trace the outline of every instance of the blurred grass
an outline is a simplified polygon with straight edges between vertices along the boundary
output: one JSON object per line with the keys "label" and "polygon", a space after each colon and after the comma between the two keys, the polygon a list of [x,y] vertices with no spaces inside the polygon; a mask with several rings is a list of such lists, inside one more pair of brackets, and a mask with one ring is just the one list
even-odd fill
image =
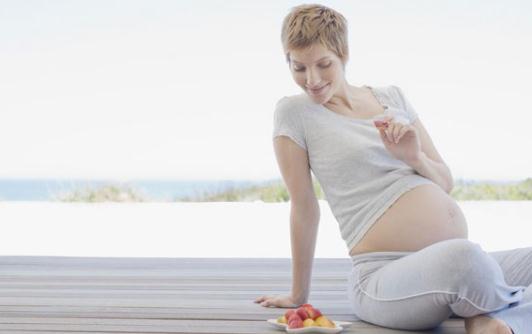
{"label": "blurred grass", "polygon": [[[176,198],[175,201],[182,202],[250,202],[254,201],[271,202],[285,202],[289,200],[289,194],[282,180],[274,180],[243,188],[232,187],[227,189],[200,193],[194,196]],[[528,178],[524,181],[511,183],[496,183],[460,180],[455,180],[455,185],[450,195],[457,201],[476,200],[532,200],[532,178]],[[147,202],[151,200],[134,188],[128,185],[116,185],[111,184],[96,188],[86,188],[73,191],[65,195],[57,197],[58,201],[73,202]],[[319,183],[313,178],[313,185],[317,198],[321,200],[326,199]]]}
{"label": "blurred grass", "polygon": [[499,184],[480,182],[477,183],[469,181],[457,181],[451,193],[452,197],[457,200],[532,200],[532,178],[528,178],[523,181],[516,183],[507,183]]}
{"label": "blurred grass", "polygon": [[55,195],[55,200],[63,202],[145,202],[149,200],[145,196],[131,186],[127,185],[108,184],[100,187],[85,187],[60,195]]}

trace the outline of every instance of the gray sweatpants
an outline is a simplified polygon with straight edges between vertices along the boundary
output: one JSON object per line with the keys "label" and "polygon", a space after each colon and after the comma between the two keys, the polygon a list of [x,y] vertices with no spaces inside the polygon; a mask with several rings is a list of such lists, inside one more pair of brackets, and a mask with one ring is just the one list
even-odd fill
{"label": "gray sweatpants", "polygon": [[485,252],[480,245],[466,239],[450,239],[433,244],[416,252],[374,252],[352,256],[353,267],[348,279],[348,296],[355,315],[364,321],[385,327],[410,330],[425,330],[434,328],[449,317],[464,318],[482,314],[503,320],[511,327],[515,334],[532,334],[532,247],[493,252]]}

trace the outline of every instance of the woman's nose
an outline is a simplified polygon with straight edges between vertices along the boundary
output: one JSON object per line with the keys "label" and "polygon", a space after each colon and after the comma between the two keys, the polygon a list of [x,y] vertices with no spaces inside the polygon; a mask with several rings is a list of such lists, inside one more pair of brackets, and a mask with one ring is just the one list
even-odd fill
{"label": "woman's nose", "polygon": [[320,79],[318,74],[314,71],[309,69],[307,72],[307,74],[306,83],[308,87],[313,87],[317,86],[320,82]]}

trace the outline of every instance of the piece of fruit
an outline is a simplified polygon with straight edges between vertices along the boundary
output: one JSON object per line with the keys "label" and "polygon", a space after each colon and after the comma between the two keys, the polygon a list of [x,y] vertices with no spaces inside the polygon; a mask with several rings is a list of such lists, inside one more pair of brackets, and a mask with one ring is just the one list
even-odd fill
{"label": "piece of fruit", "polygon": [[315,326],[315,323],[313,319],[309,318],[303,321],[303,323],[304,327],[308,327]]}
{"label": "piece of fruit", "polygon": [[317,309],[313,307],[307,307],[306,310],[309,316],[309,318],[312,318],[314,320],[323,314]]}
{"label": "piece of fruit", "polygon": [[321,327],[335,328],[336,327],[334,323],[325,316],[323,315],[318,317],[317,317],[315,321],[316,324]]}
{"label": "piece of fruit", "polygon": [[293,315],[292,313],[288,319],[287,318],[288,324],[292,319],[296,318],[302,321],[302,320],[298,314],[297,313],[293,313]]}
{"label": "piece of fruit", "polygon": [[287,311],[286,310],[285,314],[284,314],[287,320],[289,319],[291,315],[296,313],[296,310],[295,309],[291,309]]}
{"label": "piece of fruit", "polygon": [[306,303],[308,304],[304,304],[299,307],[314,307],[312,306],[314,305],[310,304]]}
{"label": "piece of fruit", "polygon": [[386,129],[388,127],[389,123],[388,121],[376,120],[375,119],[374,123],[377,128],[381,128]]}
{"label": "piece of fruit", "polygon": [[300,328],[304,327],[303,322],[299,317],[299,316],[296,315],[291,317],[288,322],[288,328],[292,329],[295,328]]}
{"label": "piece of fruit", "polygon": [[302,307],[298,307],[296,311],[299,316],[302,320],[305,320],[310,317],[307,311],[307,308]]}
{"label": "piece of fruit", "polygon": [[287,322],[287,318],[283,315],[281,317],[280,315],[277,319],[277,322],[280,323],[287,324],[288,320]]}

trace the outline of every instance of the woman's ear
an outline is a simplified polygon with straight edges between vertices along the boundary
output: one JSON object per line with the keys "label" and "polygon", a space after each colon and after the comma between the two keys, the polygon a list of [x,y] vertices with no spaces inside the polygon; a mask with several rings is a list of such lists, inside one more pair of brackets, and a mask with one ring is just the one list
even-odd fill
{"label": "woman's ear", "polygon": [[349,60],[349,56],[347,55],[346,55],[341,58],[342,66],[345,73],[345,71],[346,65]]}

